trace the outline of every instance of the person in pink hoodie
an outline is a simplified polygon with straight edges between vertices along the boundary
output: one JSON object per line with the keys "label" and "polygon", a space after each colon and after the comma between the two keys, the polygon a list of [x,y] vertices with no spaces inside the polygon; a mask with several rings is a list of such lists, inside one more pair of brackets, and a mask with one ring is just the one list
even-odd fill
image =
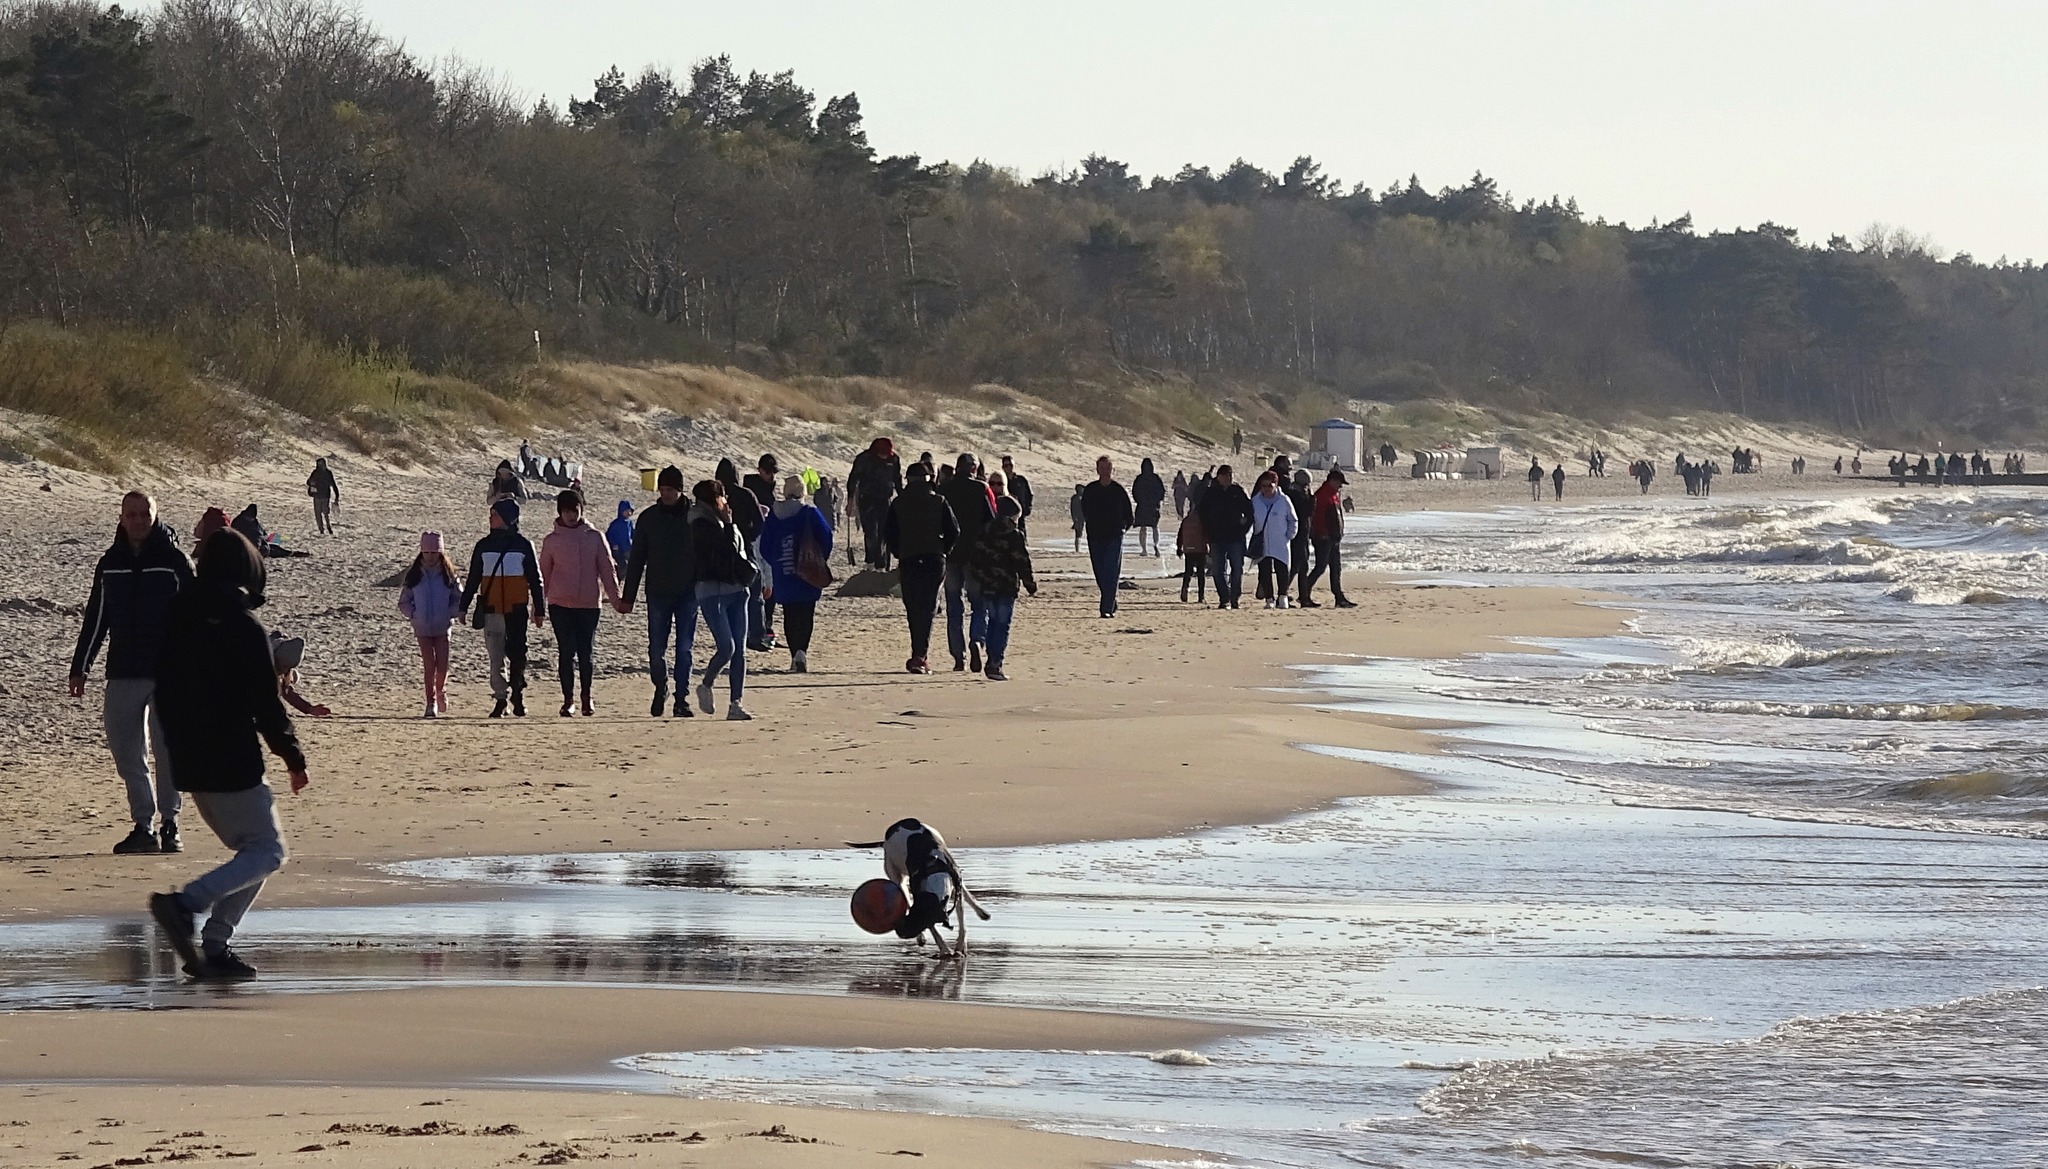
{"label": "person in pink hoodie", "polygon": [[558,519],[541,544],[538,560],[541,577],[546,583],[550,614],[557,642],[559,678],[564,700],[559,714],[570,718],[576,683],[580,681],[581,713],[587,718],[594,714],[590,693],[593,669],[594,641],[600,613],[600,594],[616,606],[620,598],[614,558],[603,534],[583,519],[583,498],[576,490],[565,490],[557,496]]}
{"label": "person in pink hoodie", "polygon": [[423,717],[432,718],[447,711],[445,689],[450,657],[450,630],[462,607],[462,587],[456,568],[445,552],[440,532],[428,531],[421,534],[418,554],[404,574],[397,607],[412,625],[422,655],[425,708]]}

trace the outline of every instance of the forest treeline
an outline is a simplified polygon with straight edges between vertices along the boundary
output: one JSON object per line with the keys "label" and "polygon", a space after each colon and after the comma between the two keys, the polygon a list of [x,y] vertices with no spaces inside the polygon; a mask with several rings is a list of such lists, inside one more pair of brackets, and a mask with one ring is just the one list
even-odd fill
{"label": "forest treeline", "polygon": [[1514,201],[1485,176],[1432,193],[1411,178],[1379,189],[1337,182],[1306,156],[1274,174],[1244,161],[1146,178],[1099,154],[1071,172],[1024,177],[996,165],[881,155],[869,144],[857,95],[815,95],[789,73],[740,72],[725,56],[702,59],[684,75],[610,70],[584,98],[526,106],[477,67],[419,60],[347,6],[325,0],[170,0],[143,16],[71,2],[0,6],[0,322],[18,344],[21,330],[120,330],[301,409],[341,406],[352,392],[336,370],[372,367],[497,387],[535,359],[535,331],[548,349],[605,358],[726,360],[783,372],[890,374],[935,384],[1094,385],[1108,417],[1119,381],[1156,378],[1340,399],[1444,397],[1581,411],[1716,408],[1875,433],[1917,430],[1987,439],[2037,430],[2048,381],[2048,274],[2036,266],[1941,256],[1900,230],[1808,243],[1781,226],[1702,234],[1685,218],[1637,228],[1590,219],[1572,200]]}

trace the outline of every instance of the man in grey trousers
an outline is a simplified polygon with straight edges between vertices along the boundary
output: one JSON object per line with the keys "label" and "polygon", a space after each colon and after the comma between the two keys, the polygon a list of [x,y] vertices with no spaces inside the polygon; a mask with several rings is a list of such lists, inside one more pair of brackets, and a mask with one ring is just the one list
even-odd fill
{"label": "man in grey trousers", "polygon": [[[112,850],[118,854],[177,852],[181,849],[178,821],[181,800],[173,781],[155,701],[157,667],[172,600],[192,580],[193,568],[167,527],[158,521],[154,499],[133,490],[122,498],[119,526],[113,545],[98,560],[67,685],[72,698],[83,698],[88,674],[103,643],[108,647],[102,724],[116,767],[126,786],[133,828]],[[148,762],[152,747],[157,762],[154,777]]]}

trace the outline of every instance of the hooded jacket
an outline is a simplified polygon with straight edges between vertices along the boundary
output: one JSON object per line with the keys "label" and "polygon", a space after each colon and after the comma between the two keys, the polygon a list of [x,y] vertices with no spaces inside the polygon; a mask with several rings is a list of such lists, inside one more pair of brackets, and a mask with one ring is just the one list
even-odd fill
{"label": "hooded jacket", "polygon": [[571,526],[564,526],[558,518],[552,529],[544,539],[539,553],[540,573],[552,605],[574,609],[592,610],[600,608],[600,588],[606,600],[618,602],[619,594],[615,564],[609,546],[603,536],[584,519]]}
{"label": "hooded jacket", "polygon": [[630,501],[623,500],[619,503],[616,518],[606,527],[605,536],[608,544],[613,553],[615,564],[622,564],[629,560],[634,528],[633,522],[625,517],[632,508]]}
{"label": "hooded jacket", "polygon": [[467,613],[473,602],[481,602],[483,612],[507,615],[518,614],[531,603],[538,615],[545,616],[543,583],[533,545],[514,528],[509,526],[494,529],[474,545],[467,572],[461,607]]}
{"label": "hooded jacket", "polygon": [[97,563],[81,630],[71,663],[71,675],[86,677],[104,641],[109,643],[105,675],[111,679],[145,679],[154,677],[173,599],[193,578],[192,566],[166,525],[156,524],[137,549],[120,532]]}
{"label": "hooded jacket", "polygon": [[829,521],[818,507],[794,499],[777,502],[765,521],[760,541],[760,550],[771,571],[774,599],[783,604],[816,604],[822,592],[797,574],[797,561],[805,538],[812,540],[821,554],[829,560],[832,544],[832,529]]}
{"label": "hooded jacket", "polygon": [[893,556],[906,561],[925,556],[946,556],[959,539],[959,525],[949,506],[932,488],[927,481],[917,480],[908,484],[890,507],[883,526],[883,540]]}
{"label": "hooded jacket", "polygon": [[222,579],[197,580],[174,599],[157,674],[156,703],[177,788],[189,792],[234,792],[254,787],[265,779],[264,742],[291,770],[302,770],[306,763],[282,700],[267,635],[251,610],[252,596],[245,589]]}
{"label": "hooded jacket", "polygon": [[1229,545],[1242,540],[1251,529],[1253,520],[1251,502],[1243,487],[1234,482],[1227,485],[1214,481],[1203,493],[1197,509],[1212,548],[1219,544]]}
{"label": "hooded jacket", "polygon": [[957,474],[935,489],[950,509],[960,533],[950,555],[955,562],[963,562],[970,545],[995,518],[995,500],[991,488],[983,481]]}
{"label": "hooded jacket", "polygon": [[1156,472],[1152,460],[1148,458],[1142,460],[1140,473],[1134,478],[1130,491],[1134,509],[1134,527],[1158,527],[1161,514],[1161,505],[1167,494],[1165,483]]}
{"label": "hooded jacket", "polygon": [[673,505],[657,502],[643,510],[634,525],[624,584],[625,599],[630,603],[637,597],[643,577],[649,597],[676,598],[688,594],[695,584],[695,562],[693,536],[690,524],[691,504],[684,498]]}
{"label": "hooded jacket", "polygon": [[728,505],[734,523],[750,547],[758,539],[763,516],[759,497],[751,490],[741,486],[736,467],[729,458],[722,458],[717,465],[713,477],[725,486]]}

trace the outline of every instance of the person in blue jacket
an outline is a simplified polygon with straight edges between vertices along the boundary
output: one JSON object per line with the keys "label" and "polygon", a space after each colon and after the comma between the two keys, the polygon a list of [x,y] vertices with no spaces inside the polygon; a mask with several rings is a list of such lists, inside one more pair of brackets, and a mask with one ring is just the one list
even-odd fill
{"label": "person in blue jacket", "polygon": [[829,565],[833,534],[830,521],[820,509],[805,501],[805,483],[799,475],[784,477],[781,496],[764,519],[759,542],[762,558],[770,568],[773,600],[785,610],[784,637],[791,656],[791,673],[807,673],[808,654],[813,632],[816,607],[822,594],[815,569],[808,580],[799,567],[806,560],[820,568]]}
{"label": "person in blue jacket", "polygon": [[617,516],[608,526],[605,533],[607,543],[612,551],[615,563],[622,566],[630,560],[634,526],[634,508],[630,500],[621,500],[618,505]]}

